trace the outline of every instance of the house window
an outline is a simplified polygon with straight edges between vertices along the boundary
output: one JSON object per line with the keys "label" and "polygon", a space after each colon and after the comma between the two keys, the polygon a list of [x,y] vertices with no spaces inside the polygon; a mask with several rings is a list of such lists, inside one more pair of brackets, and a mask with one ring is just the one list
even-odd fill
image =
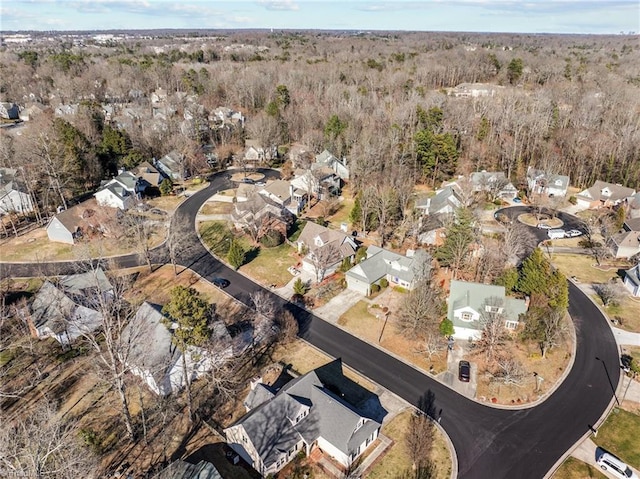
{"label": "house window", "polygon": [[503,308],[500,307],[487,305],[486,307],[485,305],[485,311],[491,313],[501,313],[503,309]]}
{"label": "house window", "polygon": [[516,329],[518,325],[518,322],[516,321],[506,321],[505,324],[506,328],[512,330]]}
{"label": "house window", "polygon": [[462,321],[466,321],[469,322],[473,320],[473,314],[469,312],[463,312],[462,314],[461,312],[460,318]]}

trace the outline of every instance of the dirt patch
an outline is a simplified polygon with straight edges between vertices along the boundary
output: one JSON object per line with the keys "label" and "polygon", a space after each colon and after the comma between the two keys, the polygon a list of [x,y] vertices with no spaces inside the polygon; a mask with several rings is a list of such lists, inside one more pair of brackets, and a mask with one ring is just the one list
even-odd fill
{"label": "dirt patch", "polygon": [[529,226],[535,226],[539,224],[545,225],[553,229],[562,227],[564,223],[559,218],[555,217],[551,217],[545,214],[537,215],[526,213],[518,216],[517,220]]}

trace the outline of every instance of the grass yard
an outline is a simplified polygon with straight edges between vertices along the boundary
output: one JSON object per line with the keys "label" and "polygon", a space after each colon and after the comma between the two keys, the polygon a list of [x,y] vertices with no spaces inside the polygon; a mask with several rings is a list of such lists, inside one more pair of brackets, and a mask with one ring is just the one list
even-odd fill
{"label": "grass yard", "polygon": [[[379,461],[374,464],[367,474],[367,479],[390,479],[401,477],[403,472],[411,468],[411,460],[405,437],[408,430],[412,411],[407,410],[399,414],[382,428],[382,433],[393,440],[393,445]],[[435,479],[446,479],[450,477],[451,471],[451,460],[450,453],[444,438],[438,429],[434,428],[434,441],[430,459],[434,462],[436,469]]]}
{"label": "grass yard", "polygon": [[162,196],[146,200],[146,204],[147,202],[151,208],[157,208],[165,211],[169,214],[173,213],[177,207],[185,198],[183,197],[168,195],[170,196]]}
{"label": "grass yard", "polygon": [[592,256],[586,255],[554,253],[551,259],[552,264],[562,272],[565,276],[570,277],[575,276],[579,282],[588,283],[603,283],[607,282],[613,278],[618,278],[617,271],[618,267],[612,267],[606,270],[595,267],[595,261]]}
{"label": "grass yard", "polygon": [[[629,331],[640,333],[640,300],[632,298],[630,295],[625,295],[618,306],[607,306],[605,309],[609,317],[618,321],[617,327]],[[619,288],[624,289],[624,287],[621,283]],[[598,304],[602,304],[598,298]]]}
{"label": "grass yard", "polygon": [[638,437],[640,439],[640,415],[634,414],[619,408],[614,408],[605,422],[598,431],[597,437],[592,438],[595,443],[610,452],[614,454],[627,463],[635,468],[640,468],[640,450]]}
{"label": "grass yard", "polygon": [[553,476],[553,479],[584,479],[588,478],[603,479],[607,479],[607,476],[603,475],[599,470],[573,457],[569,457],[563,463]]}
{"label": "grass yard", "polygon": [[203,215],[224,214],[230,214],[233,210],[233,204],[231,203],[219,202],[206,202],[201,209],[199,213]]}
{"label": "grass yard", "polygon": [[[281,346],[276,349],[272,355],[273,361],[278,361],[284,364],[290,364],[291,369],[296,373],[300,374],[304,374],[331,361],[333,359],[305,342],[298,340],[285,346]],[[375,391],[377,388],[375,384],[352,371],[351,369],[343,367],[344,375],[369,391]]]}
{"label": "grass yard", "polygon": [[[436,373],[446,369],[446,359],[445,355],[434,356],[430,361],[424,353],[418,352],[420,346],[418,342],[398,333],[393,322],[393,314],[391,314],[383,331],[384,320],[382,310],[378,308],[371,308],[367,301],[361,300],[339,318],[338,323],[352,334],[367,341],[378,344],[383,348],[397,355],[424,370],[428,370],[432,364]],[[381,318],[375,317],[376,312]],[[379,340],[382,332],[382,339]]]}
{"label": "grass yard", "polygon": [[350,197],[346,197],[342,196],[345,198],[341,202],[339,207],[337,211],[332,215],[326,218],[334,227],[339,228],[342,222],[350,224],[349,217],[354,203],[354,199]]}
{"label": "grass yard", "polygon": [[275,284],[277,288],[284,285],[291,279],[291,275],[286,269],[299,261],[294,255],[295,250],[286,243],[277,247],[269,248],[260,246],[255,257],[251,257],[253,253],[249,252],[249,261],[240,267],[240,271],[246,274],[258,282],[264,285],[270,285]]}
{"label": "grass yard", "polygon": [[228,251],[229,243],[234,236],[229,227],[227,222],[221,221],[209,221],[200,223],[199,228],[200,234],[205,245],[218,257],[225,257]]}

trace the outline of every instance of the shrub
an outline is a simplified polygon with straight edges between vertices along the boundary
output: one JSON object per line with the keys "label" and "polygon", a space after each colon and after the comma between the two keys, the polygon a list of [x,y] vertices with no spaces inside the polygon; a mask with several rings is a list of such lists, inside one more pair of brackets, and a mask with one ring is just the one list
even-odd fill
{"label": "shrub", "polygon": [[573,195],[569,197],[568,202],[573,205],[576,205],[577,203],[577,198]]}
{"label": "shrub", "polygon": [[380,287],[383,288],[387,288],[389,285],[389,283],[387,279],[386,278],[382,278],[380,281]]}
{"label": "shrub", "polygon": [[282,244],[284,240],[284,238],[281,232],[277,230],[269,230],[265,235],[260,238],[260,243],[264,245],[265,247],[269,248],[276,247]]}
{"label": "shrub", "polygon": [[172,181],[168,178],[165,178],[161,183],[159,187],[161,195],[164,196],[171,194],[173,187]]}
{"label": "shrub", "polygon": [[355,258],[355,263],[357,264],[364,260],[367,256],[367,248],[365,247],[361,247],[357,250]]}
{"label": "shrub", "polygon": [[371,292],[372,294],[376,293],[380,291],[380,285],[378,284],[375,284],[371,285]]}

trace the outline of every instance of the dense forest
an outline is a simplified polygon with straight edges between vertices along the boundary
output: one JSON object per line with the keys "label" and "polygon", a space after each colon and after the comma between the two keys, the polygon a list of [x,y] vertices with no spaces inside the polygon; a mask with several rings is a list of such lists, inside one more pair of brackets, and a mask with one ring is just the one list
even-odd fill
{"label": "dense forest", "polygon": [[[0,166],[25,167],[24,173],[45,210],[88,191],[117,170],[177,149],[187,156],[195,172],[208,166],[201,159],[202,144],[214,145],[219,157],[230,158],[242,151],[246,137],[285,154],[292,143],[299,142],[319,152],[324,148],[348,159],[355,188],[374,183],[399,189],[420,181],[435,186],[455,174],[485,169],[505,171],[515,184],[522,183],[528,165],[550,173],[569,174],[574,187],[588,186],[596,179],[640,187],[640,46],[636,36],[586,36],[430,33],[341,34],[328,32],[230,32],[214,36],[201,32],[177,37],[131,37],[121,41],[95,42],[89,37],[80,45],[67,39],[1,47],[2,100],[26,106],[35,101],[47,107],[79,103],[76,114],[57,117],[46,111],[18,133],[8,130],[2,134]],[[166,91],[172,114],[163,116],[161,125],[154,116],[137,118],[125,127],[107,119],[103,105],[133,105],[150,111],[149,98],[159,87]],[[242,112],[246,118],[244,131],[230,133],[203,128],[208,113],[220,105]],[[475,97],[454,95],[452,88],[464,83],[489,83],[490,94]],[[182,125],[188,110],[192,125],[188,132]]]}

